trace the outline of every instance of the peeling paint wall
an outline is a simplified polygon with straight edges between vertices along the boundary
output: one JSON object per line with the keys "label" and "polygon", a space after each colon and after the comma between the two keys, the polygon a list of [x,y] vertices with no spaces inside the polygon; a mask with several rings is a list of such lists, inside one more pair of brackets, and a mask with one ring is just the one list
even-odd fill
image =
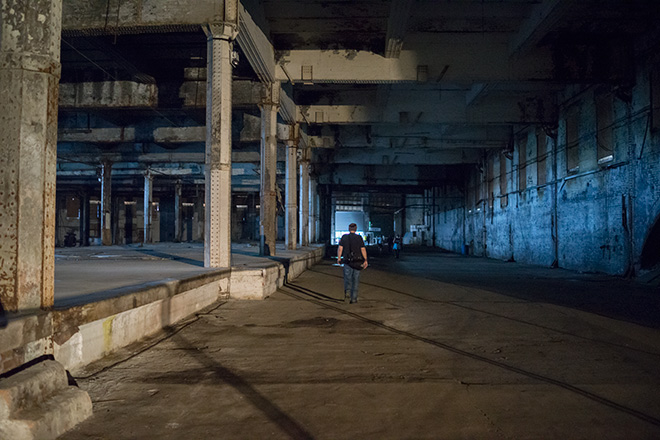
{"label": "peeling paint wall", "polygon": [[[465,243],[475,255],[547,266],[555,263],[560,267],[582,271],[622,275],[640,268],[640,256],[646,239],[660,215],[660,133],[651,129],[651,72],[659,73],[657,65],[651,63],[640,66],[636,84],[629,95],[619,90],[594,86],[568,87],[560,96],[560,115],[557,129],[540,135],[541,127],[519,127],[513,151],[505,152],[490,151],[480,167],[470,171],[462,203],[441,202],[435,221],[437,233],[436,245],[459,253]],[[604,94],[611,94],[611,118],[605,125],[597,110],[598,98]],[[571,124],[577,127],[577,139],[572,139],[569,133]],[[611,137],[611,150],[600,148],[607,138]]]}

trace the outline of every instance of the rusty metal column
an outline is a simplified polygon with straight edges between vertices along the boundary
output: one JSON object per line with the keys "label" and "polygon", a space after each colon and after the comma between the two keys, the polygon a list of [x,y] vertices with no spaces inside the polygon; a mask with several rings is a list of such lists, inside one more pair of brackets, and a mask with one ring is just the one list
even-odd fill
{"label": "rusty metal column", "polygon": [[175,230],[175,234],[174,238],[175,242],[181,242],[182,240],[181,201],[182,185],[181,180],[177,180],[175,186],[174,211]]}
{"label": "rusty metal column", "polygon": [[79,192],[80,208],[80,212],[79,219],[80,217],[79,230],[79,246],[89,246],[89,217],[90,213],[89,204],[89,195],[86,189]]}
{"label": "rusty metal column", "polygon": [[151,243],[152,237],[151,233],[152,223],[152,198],[153,176],[148,170],[145,174],[144,189],[144,202],[143,206],[144,212],[143,216],[144,220],[144,234],[143,243]]}
{"label": "rusty metal column", "polygon": [[309,243],[309,166],[309,147],[302,150],[300,165],[300,200],[299,204],[300,208],[300,242],[301,246],[307,246]]}
{"label": "rusty metal column", "polygon": [[261,161],[260,212],[260,231],[261,239],[260,254],[264,256],[272,256],[276,255],[277,219],[276,214],[277,210],[276,183],[277,161],[277,115],[279,107],[280,84],[277,82],[269,85],[267,95],[261,105]]}
{"label": "rusty metal column", "polygon": [[207,39],[207,82],[206,129],[205,192],[204,267],[231,267],[231,155],[232,151],[231,138],[232,96],[232,68],[231,59],[234,40],[237,34],[237,25],[228,23],[210,24],[205,27]]}
{"label": "rusty metal column", "polygon": [[290,131],[289,140],[287,140],[286,173],[286,220],[285,224],[286,234],[286,248],[290,250],[296,249],[297,245],[297,147],[296,142],[298,125],[290,125]]}
{"label": "rusty metal column", "polygon": [[317,203],[317,192],[316,181],[314,178],[310,178],[309,183],[309,206],[310,204],[309,213],[309,242],[313,243],[317,242],[317,222],[318,218]]}
{"label": "rusty metal column", "polygon": [[112,245],[112,227],[111,223],[112,203],[111,191],[112,171],[112,165],[111,161],[103,160],[101,167],[101,229],[102,245],[107,246]]}
{"label": "rusty metal column", "polygon": [[55,190],[56,180],[56,154],[59,80],[60,76],[60,45],[62,6],[62,0],[43,0],[27,2],[0,1],[0,248],[0,300],[5,309],[11,311],[51,307],[54,302]]}

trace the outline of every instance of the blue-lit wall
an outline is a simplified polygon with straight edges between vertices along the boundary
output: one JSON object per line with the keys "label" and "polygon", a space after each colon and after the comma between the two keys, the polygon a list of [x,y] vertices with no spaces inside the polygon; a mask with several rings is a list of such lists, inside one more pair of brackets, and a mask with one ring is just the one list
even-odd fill
{"label": "blue-lit wall", "polygon": [[[470,245],[470,252],[475,255],[547,266],[555,262],[560,267],[582,271],[623,275],[631,269],[638,270],[643,246],[660,213],[660,130],[651,130],[651,71],[660,76],[660,68],[644,62],[638,66],[636,81],[631,95],[620,94],[608,87],[584,86],[569,87],[558,95],[558,126],[545,135],[540,126],[517,127],[514,150],[505,155],[500,151],[490,151],[483,163],[471,170],[464,187],[444,188],[438,202],[439,210],[435,217],[436,245],[460,253],[465,244]],[[611,129],[613,151],[611,160],[598,161],[598,122],[596,98],[604,93],[610,94],[612,101]],[[578,128],[578,170],[569,171],[567,160],[567,121],[574,117]],[[537,151],[537,136],[542,136],[546,142],[544,179],[539,177],[539,160],[544,151]],[[521,163],[526,170],[521,174]]]}

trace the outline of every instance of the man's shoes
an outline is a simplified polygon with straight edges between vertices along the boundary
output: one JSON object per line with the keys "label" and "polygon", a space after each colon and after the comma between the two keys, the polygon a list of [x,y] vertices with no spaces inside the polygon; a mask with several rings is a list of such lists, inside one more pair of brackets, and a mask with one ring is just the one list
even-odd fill
{"label": "man's shoes", "polygon": [[350,304],[352,304],[357,303],[357,299],[353,300],[350,300]]}

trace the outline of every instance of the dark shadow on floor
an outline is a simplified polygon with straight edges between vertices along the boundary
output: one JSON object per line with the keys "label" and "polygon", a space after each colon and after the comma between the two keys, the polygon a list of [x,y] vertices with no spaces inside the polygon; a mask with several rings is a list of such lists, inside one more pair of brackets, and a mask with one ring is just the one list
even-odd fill
{"label": "dark shadow on floor", "polygon": [[[243,395],[254,407],[260,411],[270,420],[279,427],[282,432],[292,439],[313,439],[312,434],[258,391],[247,381],[206,354],[178,332],[169,339],[176,343],[178,347],[195,358],[201,365],[206,372],[213,372],[211,379],[227,384]],[[154,383],[179,383],[187,377],[185,372],[173,372],[173,373],[152,377]],[[196,368],[192,377],[196,377],[200,380],[208,380],[208,376],[200,376]],[[186,380],[184,383],[189,384]]]}
{"label": "dark shadow on floor", "polygon": [[[605,398],[586,390],[563,381],[555,379],[473,353],[465,351],[447,344],[400,329],[369,318],[355,312],[306,296],[301,296],[287,286],[281,292],[293,298],[314,303],[321,306],[393,333],[446,350],[455,354],[488,364],[542,382],[556,386],[632,416],[656,426],[660,426],[660,420],[647,414]],[[316,295],[322,295],[316,291]]]}
{"label": "dark shadow on floor", "polygon": [[563,269],[555,269],[518,264],[483,258],[471,257],[448,253],[423,251],[408,249],[400,260],[390,259],[381,259],[370,262],[372,268],[404,275],[418,277],[465,287],[481,289],[502,295],[527,301],[548,303],[576,309],[653,328],[660,328],[660,289],[652,286],[646,286],[621,278],[599,274],[583,274]]}

